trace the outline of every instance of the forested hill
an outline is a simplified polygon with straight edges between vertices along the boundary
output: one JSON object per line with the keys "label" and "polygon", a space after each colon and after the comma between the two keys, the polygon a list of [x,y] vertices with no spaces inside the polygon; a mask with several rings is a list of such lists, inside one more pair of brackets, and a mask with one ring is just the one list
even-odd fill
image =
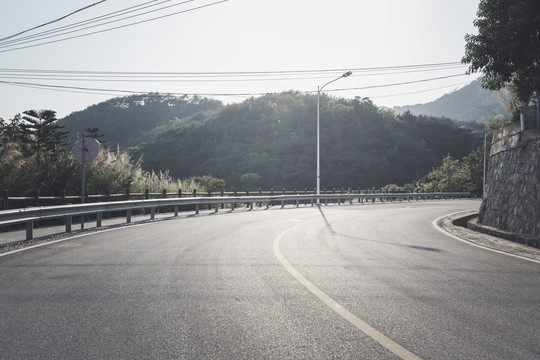
{"label": "forested hill", "polygon": [[[224,179],[228,188],[303,188],[314,189],[316,181],[316,96],[289,92],[248,99],[239,104],[233,104],[211,113],[200,113],[175,120],[155,131],[149,140],[135,147],[134,156],[143,155],[143,166],[149,170],[169,170],[171,175],[181,178],[193,176],[208,175]],[[468,154],[480,144],[480,138],[467,129],[456,126],[451,120],[408,114],[398,116],[378,109],[370,100],[357,98],[353,100],[334,98],[323,95],[321,99],[321,187],[330,189],[336,187],[368,188],[383,186],[391,183],[402,184],[419,179],[434,167],[439,166],[447,153],[458,159]],[[101,132],[106,134],[111,130],[106,126],[99,125]]]}
{"label": "forested hill", "polygon": [[86,128],[98,128],[100,133],[105,134],[100,140],[105,141],[111,146],[121,145],[123,147],[132,146],[146,140],[150,131],[161,126],[167,125],[169,121],[177,118],[181,119],[202,112],[214,111],[222,107],[222,102],[215,100],[197,97],[191,98],[186,96],[180,97],[155,93],[136,95],[114,98],[98,104],[93,105],[82,111],[75,112],[57,122],[64,127],[69,133],[73,142],[78,133],[83,133]]}
{"label": "forested hill", "polygon": [[394,113],[401,113],[408,111],[416,115],[420,115],[443,116],[461,122],[474,122],[482,123],[495,120],[495,116],[501,114],[505,114],[506,110],[503,104],[505,95],[501,100],[501,94],[498,92],[486,90],[481,87],[481,77],[468,85],[460,89],[444,95],[438,99],[430,103],[393,107]]}

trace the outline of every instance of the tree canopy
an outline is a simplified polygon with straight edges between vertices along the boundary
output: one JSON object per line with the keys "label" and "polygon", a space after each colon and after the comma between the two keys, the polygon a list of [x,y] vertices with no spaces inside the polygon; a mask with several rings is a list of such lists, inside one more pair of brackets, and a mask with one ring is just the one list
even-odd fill
{"label": "tree canopy", "polygon": [[512,81],[514,93],[522,105],[527,105],[535,91],[536,96],[540,96],[540,0],[481,0],[479,6],[474,24],[478,29],[478,35],[466,34],[465,55],[461,62],[470,64],[468,73],[484,72],[483,87],[493,90],[499,90]]}
{"label": "tree canopy", "polygon": [[[209,114],[199,114],[171,122],[169,126],[157,129],[149,140],[136,147],[136,156],[143,156],[143,167],[150,171],[170,170],[171,175],[182,178],[207,174],[225,180],[229,189],[262,188],[314,189],[316,174],[316,96],[291,91],[251,99],[224,107],[221,111]],[[381,110],[368,99],[357,98],[350,100],[322,95],[321,103],[321,188],[347,188],[364,189],[383,186],[390,183],[399,184],[414,182],[441,163],[446,154],[461,159],[478,146],[480,138],[467,129],[458,126],[450,120],[426,116],[415,116],[408,112],[400,115]]]}

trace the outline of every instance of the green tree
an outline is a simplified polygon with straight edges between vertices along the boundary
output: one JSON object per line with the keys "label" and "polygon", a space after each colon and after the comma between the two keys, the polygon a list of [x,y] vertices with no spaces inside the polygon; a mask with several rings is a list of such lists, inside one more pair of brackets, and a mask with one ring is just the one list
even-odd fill
{"label": "green tree", "polygon": [[465,55],[461,62],[470,64],[468,73],[481,72],[485,74],[482,83],[483,87],[492,90],[499,90],[512,80],[514,94],[522,105],[527,105],[536,91],[536,96],[540,96],[540,0],[481,0],[479,6],[474,24],[478,29],[478,35],[466,34]]}
{"label": "green tree", "polygon": [[21,142],[25,145],[26,155],[36,155],[36,159],[38,166],[42,163],[45,158],[49,156],[54,160],[59,152],[63,152],[64,145],[68,145],[64,141],[67,133],[60,130],[64,127],[56,124],[56,112],[51,110],[31,110],[23,112],[22,121],[19,126],[20,130],[18,135]]}
{"label": "green tree", "polygon": [[252,190],[257,190],[259,181],[260,181],[261,177],[261,176],[255,173],[247,173],[249,174],[245,174],[240,177],[240,181],[243,189]]}
{"label": "green tree", "polygon": [[425,191],[460,191],[469,192],[478,196],[482,194],[483,156],[483,148],[479,147],[460,161],[447,154],[442,163],[439,167],[433,169],[418,182],[419,188]]}

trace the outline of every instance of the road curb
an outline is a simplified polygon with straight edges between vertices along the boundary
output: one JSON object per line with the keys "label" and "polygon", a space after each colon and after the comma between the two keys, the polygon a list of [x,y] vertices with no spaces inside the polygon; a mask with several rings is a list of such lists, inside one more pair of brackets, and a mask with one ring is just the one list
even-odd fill
{"label": "road curb", "polygon": [[[474,211],[466,211],[448,215],[438,219],[435,224],[444,231],[464,241],[469,242],[478,246],[509,254],[515,256],[532,260],[536,262],[540,262],[540,249],[507,239],[501,236],[494,236],[494,234],[499,234],[500,230],[494,229],[482,229],[491,231],[491,233],[486,233],[474,230],[464,226],[470,226],[471,223],[478,224],[473,220],[477,217],[478,213],[475,209]],[[484,227],[478,225],[474,228],[480,229]]]}

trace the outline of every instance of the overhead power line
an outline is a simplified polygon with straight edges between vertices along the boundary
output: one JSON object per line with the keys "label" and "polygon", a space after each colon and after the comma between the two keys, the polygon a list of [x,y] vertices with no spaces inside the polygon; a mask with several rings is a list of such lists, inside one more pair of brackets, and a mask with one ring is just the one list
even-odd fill
{"label": "overhead power line", "polygon": [[37,29],[54,23],[62,20],[68,17],[77,13],[85,10],[92,7],[104,2],[108,0],[103,0],[98,2],[84,7],[70,13],[54,20],[48,22],[17,33],[4,38],[1,38],[0,41],[4,41],[12,38],[17,37],[23,34]]}
{"label": "overhead power line", "polygon": [[[88,24],[112,18],[133,12],[145,9],[149,7],[158,5],[160,4],[147,5],[153,3],[159,0],[151,0],[143,3],[126,8],[102,15],[85,20],[55,28],[40,32],[10,41],[0,42],[0,45],[16,45],[21,43],[22,41],[30,39],[36,39],[36,41],[42,39],[46,35],[54,34],[67,29],[72,29]],[[166,3],[171,0],[165,0]]]}
{"label": "overhead power line", "polygon": [[[94,88],[77,86],[56,85],[35,83],[14,81],[6,81],[0,80],[0,84],[4,84],[18,86],[35,87],[45,89],[71,91],[69,90],[82,91],[86,91],[121,94],[136,94],[145,93],[149,91],[139,91],[123,89]],[[467,74],[463,73],[439,77],[429,78],[404,82],[358,87],[327,90],[334,92],[356,90],[361,90],[377,88],[390,87],[433,81],[461,76],[465,76]],[[247,92],[241,93],[201,93],[179,92],[165,92],[172,95],[210,96],[260,96],[270,93],[268,92],[255,92],[251,93]],[[314,93],[317,91],[306,91],[302,93]]]}
{"label": "overhead power line", "polygon": [[[100,82],[154,82],[158,83],[171,82],[190,82],[194,83],[223,82],[275,81],[306,80],[325,79],[329,76],[344,72],[342,69],[305,70],[269,71],[235,72],[124,72],[102,71],[73,71],[30,69],[14,69],[0,68],[0,78],[12,80],[34,80]],[[387,67],[352,68],[355,77],[394,75],[422,72],[447,71],[466,67],[457,63],[439,63],[433,64],[410,65]]]}
{"label": "overhead power line", "polygon": [[159,9],[146,12],[146,13],[134,15],[101,24],[95,25],[81,29],[62,33],[56,35],[48,36],[18,43],[2,44],[0,42],[0,48],[4,48],[4,50],[0,50],[0,53],[8,52],[40,46],[64,41],[88,36],[111,31],[165,18],[180,14],[202,9],[220,4],[230,0],[222,0],[188,9],[162,15],[155,17],[134,22],[109,28],[90,32],[78,35],[69,36],[64,38],[31,44],[24,46],[18,46],[28,43],[32,43],[38,41],[70,34],[75,32],[87,30],[95,27],[102,26],[122,21],[171,7],[181,5],[196,0],[188,0],[180,3]]}

